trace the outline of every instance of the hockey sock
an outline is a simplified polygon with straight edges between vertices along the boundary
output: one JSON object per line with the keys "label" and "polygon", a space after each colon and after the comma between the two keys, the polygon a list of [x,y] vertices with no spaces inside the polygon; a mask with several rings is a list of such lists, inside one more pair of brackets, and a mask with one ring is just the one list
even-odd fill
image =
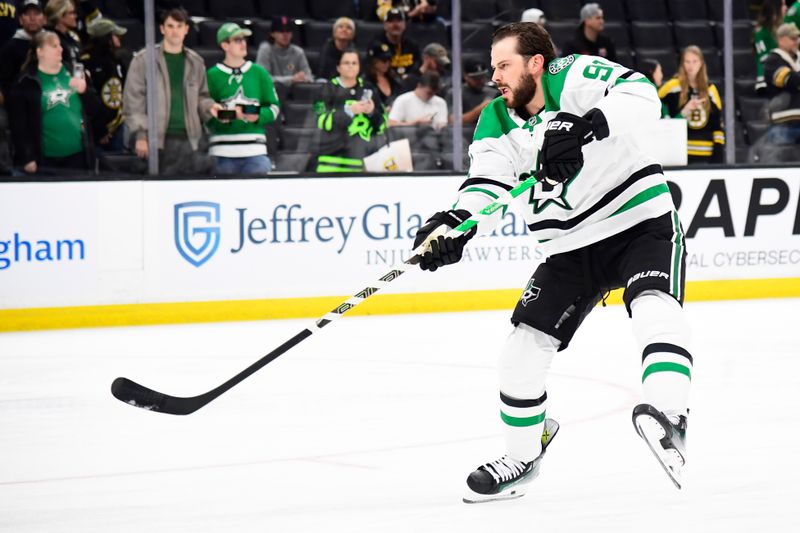
{"label": "hockey sock", "polygon": [[499,372],[500,390],[500,416],[503,424],[507,455],[520,461],[529,462],[535,459],[541,452],[541,438],[544,427],[546,395],[545,390],[545,382],[552,358],[555,354],[559,345],[559,341],[524,324],[519,324],[506,340],[500,356]]}
{"label": "hockey sock", "polygon": [[688,399],[692,374],[693,358],[687,349],[689,341],[689,329],[684,317],[680,304],[669,295],[656,291],[645,291],[634,299],[631,305],[634,332],[642,352],[642,383],[644,400],[664,413],[686,414],[688,407]]}

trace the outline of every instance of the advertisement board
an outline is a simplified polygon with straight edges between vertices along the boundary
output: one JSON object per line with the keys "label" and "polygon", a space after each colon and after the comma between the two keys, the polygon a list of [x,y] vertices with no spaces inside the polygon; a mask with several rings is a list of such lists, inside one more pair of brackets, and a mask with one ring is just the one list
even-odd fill
{"label": "advertisement board", "polygon": [[[350,295],[409,257],[415,231],[431,213],[452,206],[462,176],[397,176],[379,177],[102,182],[0,183],[0,310],[94,306],[311,298]],[[690,283],[724,280],[787,280],[795,288],[800,277],[800,169],[764,169],[707,169],[666,172],[687,239],[687,278]],[[543,256],[519,214],[509,210],[493,234],[472,239],[461,263],[433,274],[414,272],[391,284],[385,292],[402,294],[505,290],[519,292]]]}

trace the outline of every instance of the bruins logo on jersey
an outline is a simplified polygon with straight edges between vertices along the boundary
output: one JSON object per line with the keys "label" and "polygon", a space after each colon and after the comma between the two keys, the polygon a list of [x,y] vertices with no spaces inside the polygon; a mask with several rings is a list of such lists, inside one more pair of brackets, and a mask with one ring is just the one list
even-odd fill
{"label": "bruins logo on jersey", "polygon": [[110,77],[103,86],[101,92],[101,97],[105,106],[111,109],[117,110],[121,108],[122,104],[122,83],[120,79],[116,77]]}
{"label": "bruins logo on jersey", "polygon": [[706,98],[705,102],[692,111],[687,118],[688,127],[692,129],[704,129],[708,123],[710,115],[710,98]]}

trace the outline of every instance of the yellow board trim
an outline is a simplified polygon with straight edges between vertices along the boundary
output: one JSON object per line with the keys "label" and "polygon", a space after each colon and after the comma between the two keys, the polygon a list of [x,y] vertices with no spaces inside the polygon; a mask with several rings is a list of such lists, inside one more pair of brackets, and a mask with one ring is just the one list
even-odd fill
{"label": "yellow board trim", "polygon": [[[347,298],[342,296],[321,297],[172,303],[150,303],[140,304],[17,309],[0,310],[0,332],[79,328],[257,320],[275,319],[318,318],[342,303]],[[410,313],[447,312],[512,309],[521,293],[520,289],[375,295],[351,311],[348,316]],[[780,278],[776,279],[705,281],[688,282],[686,288],[686,301],[732,300],[789,297],[800,297],[800,278]],[[610,304],[622,304],[622,290],[615,290],[606,301]]]}

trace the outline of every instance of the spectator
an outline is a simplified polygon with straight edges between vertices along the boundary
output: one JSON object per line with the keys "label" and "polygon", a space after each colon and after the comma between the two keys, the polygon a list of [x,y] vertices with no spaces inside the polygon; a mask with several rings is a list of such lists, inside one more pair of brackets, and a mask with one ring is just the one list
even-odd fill
{"label": "spectator", "polygon": [[366,72],[366,79],[372,83],[377,89],[377,95],[381,104],[388,110],[391,106],[397,96],[403,92],[401,83],[397,79],[391,69],[391,59],[393,55],[388,44],[383,43],[377,43],[368,50]]}
{"label": "spectator", "polygon": [[696,45],[686,46],[681,55],[678,74],[659,89],[659,96],[666,107],[670,117],[686,118],[688,130],[688,164],[703,163],[723,163],[724,136],[722,124],[722,103],[716,86],[708,81],[707,72],[702,52]]}
{"label": "spectator", "polygon": [[521,17],[521,22],[530,22],[538,24],[544,28],[546,25],[546,20],[544,12],[540,9],[535,8],[531,8],[523,11]]}
{"label": "spectator", "polygon": [[[772,124],[765,136],[766,143],[778,146],[800,145],[800,59],[798,55],[798,40],[800,36],[800,32],[794,24],[784,22],[776,31],[777,47],[768,54],[764,63],[764,73],[767,84],[766,93],[770,98],[768,110]],[[796,160],[797,153],[791,159]],[[786,162],[786,157],[780,159]]]}
{"label": "spectator", "polygon": [[394,8],[400,9],[405,14],[406,18],[415,22],[433,22],[437,19],[438,4],[437,0],[377,0],[376,14],[379,20],[384,20],[387,13]]}
{"label": "spectator", "polygon": [[347,17],[341,17],[334,22],[332,30],[333,35],[324,43],[320,56],[318,77],[326,79],[331,79],[337,75],[337,67],[341,56],[344,51],[352,48],[356,29],[355,22],[351,19]]}
{"label": "spectator", "polygon": [[758,15],[753,41],[756,57],[756,77],[755,90],[759,93],[763,93],[767,86],[764,76],[764,62],[768,54],[777,46],[776,41],[775,32],[785,17],[788,18],[793,18],[794,14],[790,15],[787,10],[784,0],[764,0]]}
{"label": "spectator", "polygon": [[337,66],[338,76],[330,80],[323,89],[320,101],[316,102],[317,125],[320,132],[316,172],[346,172],[361,171],[363,167],[363,158],[376,148],[375,137],[383,132],[385,125],[384,109],[373,85],[358,76],[360,65],[359,55],[356,50],[352,49],[343,53]]}
{"label": "spectator", "polygon": [[[404,81],[404,92],[414,90],[416,87],[421,75],[427,72],[436,72],[440,77],[442,89],[451,85],[451,78],[446,72],[451,63],[447,50],[444,46],[438,43],[430,43],[422,50],[422,62],[419,69],[419,74],[409,74]],[[438,95],[443,96],[444,92]]]}
{"label": "spectator", "polygon": [[45,17],[47,18],[47,29],[54,32],[58,35],[64,55],[63,60],[64,65],[69,72],[74,72],[74,66],[79,60],[81,46],[80,39],[77,32],[78,26],[78,17],[75,3],[71,0],[49,0],[44,10]]}
{"label": "spectator", "polygon": [[[488,77],[488,68],[484,63],[475,60],[471,60],[466,62],[463,76],[464,82],[462,86],[462,107],[463,111],[462,120],[463,124],[476,124],[483,108],[500,94],[495,87],[491,87],[487,85]],[[453,98],[452,89],[448,90],[446,99],[448,106],[452,107]]]}
{"label": "spectator", "polygon": [[18,9],[20,28],[8,42],[0,48],[0,56],[2,60],[0,64],[0,105],[7,96],[27,57],[31,44],[32,37],[40,31],[45,23],[39,0],[24,0]]}
{"label": "spectator", "polygon": [[[648,80],[658,89],[663,85],[663,70],[659,61],[654,59],[643,59],[640,63],[640,72],[645,75]],[[662,107],[661,114],[662,118],[669,118],[669,112],[662,100]]]}
{"label": "spectator", "polygon": [[124,141],[121,131],[124,117],[122,110],[125,70],[118,53],[122,46],[121,37],[127,33],[127,29],[119,26],[111,18],[95,18],[89,25],[87,31],[90,38],[84,51],[80,58],[89,74],[89,78],[102,103],[102,113],[107,133],[101,137],[96,137],[95,142],[102,150],[118,152],[124,150]]}
{"label": "spectator", "polygon": [[605,58],[616,63],[616,50],[613,41],[608,37],[602,34],[605,25],[603,11],[598,3],[588,3],[581,8],[580,13],[581,22],[576,31],[574,38],[565,44],[563,51],[563,55],[578,54],[592,55]]}
{"label": "spectator", "polygon": [[221,174],[268,174],[273,168],[267,153],[267,143],[264,126],[275,121],[279,113],[279,101],[270,74],[262,67],[247,60],[247,38],[253,33],[231,22],[221,26],[217,33],[217,41],[225,54],[224,60],[208,70],[208,80],[210,95],[229,115],[233,113],[234,117],[219,115],[208,123],[211,133],[209,154],[214,157],[216,173]]}
{"label": "spectator", "polygon": [[94,159],[91,141],[91,126],[87,119],[98,107],[96,96],[84,78],[71,76],[65,68],[59,36],[49,31],[41,31],[32,38],[32,46],[20,77],[12,90],[10,107],[11,115],[12,138],[15,144],[15,159],[25,172],[31,174],[39,172],[45,167],[76,169],[94,169]]}
{"label": "spectator", "polygon": [[[159,174],[172,174],[206,173],[210,168],[210,159],[200,151],[204,123],[218,112],[221,107],[212,100],[208,91],[206,71],[202,57],[192,50],[184,46],[184,40],[189,30],[189,16],[183,8],[174,8],[163,13],[160,28],[164,40],[155,47],[156,72],[156,100],[159,106],[156,110],[157,142],[159,153]],[[123,94],[123,112],[128,134],[135,142],[135,151],[138,157],[145,159],[149,156],[147,114],[145,65],[146,51],[142,50],[135,55],[128,72]]]}
{"label": "spectator", "polygon": [[389,115],[389,126],[403,126],[407,125],[426,126],[431,126],[435,129],[440,129],[447,125],[448,119],[447,105],[444,99],[435,94],[441,89],[440,77],[436,72],[430,71],[422,75],[415,89],[397,97]]}
{"label": "spectator", "polygon": [[418,72],[421,61],[421,56],[418,45],[412,40],[404,36],[406,28],[406,19],[404,11],[397,8],[392,8],[387,12],[383,23],[385,32],[372,43],[372,47],[386,44],[392,51],[391,67],[395,76],[401,81],[409,74]]}
{"label": "spectator", "polygon": [[302,82],[313,81],[313,76],[303,49],[291,43],[293,36],[293,23],[287,16],[273,16],[271,25],[270,38],[274,43],[266,41],[261,44],[258,49],[256,62],[268,71],[275,82],[288,85],[294,82]]}

